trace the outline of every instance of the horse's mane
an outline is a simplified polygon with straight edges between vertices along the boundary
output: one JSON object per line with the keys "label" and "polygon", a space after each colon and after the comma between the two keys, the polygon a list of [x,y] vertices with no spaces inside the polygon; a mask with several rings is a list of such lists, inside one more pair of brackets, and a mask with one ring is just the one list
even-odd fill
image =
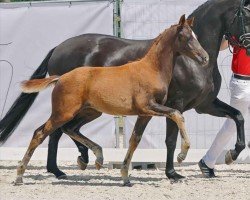
{"label": "horse's mane", "polygon": [[196,8],[188,17],[188,18],[193,17],[191,16],[198,14],[196,13],[200,12],[200,10],[205,8],[206,7],[207,7],[212,4],[214,0],[209,0],[207,1]]}
{"label": "horse's mane", "polygon": [[231,3],[236,3],[238,1],[240,2],[240,0],[235,0],[236,1],[230,0],[231,1],[227,0],[209,0],[205,2],[196,8],[188,17],[188,18],[192,17],[198,13],[200,12],[204,12],[204,11],[203,9],[210,6],[211,5],[213,5],[215,3],[221,3],[223,1],[228,1],[228,3],[233,4]]}
{"label": "horse's mane", "polygon": [[[236,3],[231,0],[230,1],[229,3],[229,0],[209,0],[205,2],[196,8],[188,17],[188,18],[192,17],[198,13],[200,12],[204,12],[203,8],[204,9],[215,3],[219,3],[223,1],[228,1],[228,3],[233,4],[231,3]],[[234,0],[236,1],[238,0]]]}

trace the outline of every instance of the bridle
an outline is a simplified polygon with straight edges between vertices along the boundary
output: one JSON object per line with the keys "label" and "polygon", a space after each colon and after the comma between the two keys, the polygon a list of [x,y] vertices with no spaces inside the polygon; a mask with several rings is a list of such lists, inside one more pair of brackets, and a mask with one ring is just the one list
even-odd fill
{"label": "bridle", "polygon": [[[225,33],[225,37],[228,41],[230,45],[234,47],[236,46],[240,48],[246,48],[250,55],[250,35],[249,31],[248,33],[246,32],[245,17],[243,13],[243,9],[249,9],[245,7],[246,0],[241,0],[241,2],[239,8],[237,9],[233,19],[232,20],[231,24],[230,22],[230,27],[232,26],[235,21],[236,18],[238,18],[240,27],[241,35],[238,39],[233,36],[229,30],[228,29]],[[231,49],[230,51],[232,52]],[[250,13],[250,10],[249,11]]]}

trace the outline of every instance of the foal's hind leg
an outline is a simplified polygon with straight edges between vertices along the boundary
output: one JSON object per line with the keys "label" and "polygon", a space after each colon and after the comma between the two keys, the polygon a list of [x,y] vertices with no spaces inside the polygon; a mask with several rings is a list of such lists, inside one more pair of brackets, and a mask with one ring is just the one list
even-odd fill
{"label": "foal's hind leg", "polygon": [[[47,170],[52,173],[59,179],[65,178],[67,177],[65,173],[64,173],[60,170],[59,169],[56,162],[58,145],[59,140],[62,134],[62,130],[58,128],[55,132],[50,135],[48,152],[47,165]],[[89,161],[88,152],[88,148],[75,140],[73,140],[77,146],[78,149],[82,156],[78,156],[77,161],[77,163],[80,169],[85,170]],[[95,110],[91,109],[86,109],[84,113],[81,115],[82,121],[79,125],[78,130],[79,130],[81,126],[88,123],[101,116],[101,113]],[[76,126],[77,128],[77,123]]]}
{"label": "foal's hind leg", "polygon": [[[80,116],[80,118],[81,119],[77,120],[75,124],[75,128],[74,128],[78,133],[80,129],[80,128],[86,124],[96,119],[102,115],[102,113],[93,109],[84,109],[84,112],[81,113],[77,116]],[[78,141],[74,140],[75,144],[77,145],[78,149],[81,154],[81,156],[78,156],[77,161],[77,163],[79,167],[81,170],[85,170],[89,161],[88,150],[88,148],[80,143]],[[80,122],[78,123],[77,121],[78,121]]]}
{"label": "foal's hind leg", "polygon": [[42,143],[47,136],[53,132],[56,128],[55,124],[49,119],[46,123],[37,129],[34,133],[33,137],[27,150],[24,156],[17,169],[17,177],[15,183],[16,185],[20,184],[24,183],[23,182],[22,178],[25,171],[28,163],[35,150],[38,146],[38,145]]}
{"label": "foal's hind leg", "polygon": [[154,112],[153,115],[157,115],[161,116],[163,115],[173,120],[177,125],[180,130],[180,133],[182,138],[181,147],[181,151],[178,156],[177,159],[180,164],[186,157],[188,151],[190,147],[190,141],[188,135],[187,135],[184,121],[184,117],[182,115],[178,110],[167,107],[162,105],[155,102],[150,102],[150,109]]}
{"label": "foal's hind leg", "polygon": [[103,164],[103,158],[102,147],[92,141],[86,137],[82,135],[79,131],[80,127],[81,129],[82,124],[84,124],[82,116],[79,115],[76,117],[71,121],[66,124],[62,127],[63,132],[64,132],[68,135],[73,139],[92,150],[96,157],[96,162],[95,160],[96,168],[99,169],[100,169]]}

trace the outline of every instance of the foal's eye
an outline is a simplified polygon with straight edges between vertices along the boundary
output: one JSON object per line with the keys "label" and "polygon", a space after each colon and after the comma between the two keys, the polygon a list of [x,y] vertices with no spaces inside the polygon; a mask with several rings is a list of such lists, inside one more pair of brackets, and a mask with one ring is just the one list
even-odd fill
{"label": "foal's eye", "polygon": [[179,33],[178,38],[180,41],[184,41],[184,37],[180,34]]}

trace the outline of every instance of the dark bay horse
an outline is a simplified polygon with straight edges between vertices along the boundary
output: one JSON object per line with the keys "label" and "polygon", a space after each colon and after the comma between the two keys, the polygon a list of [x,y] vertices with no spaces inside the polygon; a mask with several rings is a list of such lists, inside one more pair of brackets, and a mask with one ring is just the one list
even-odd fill
{"label": "dark bay horse", "polygon": [[[205,66],[208,64],[208,55],[195,38],[190,26],[194,19],[186,20],[183,14],[178,24],[172,26],[161,33],[152,43],[148,51],[143,58],[137,61],[127,63],[118,67],[108,67],[104,68],[98,67],[79,67],[61,76],[50,76],[49,78],[28,80],[22,83],[22,91],[28,93],[35,93],[40,91],[52,84],[56,84],[52,94],[52,113],[48,120],[39,128],[35,131],[27,151],[17,169],[17,175],[16,184],[23,183],[22,178],[28,163],[37,146],[42,143],[46,137],[60,127],[68,135],[93,151],[96,157],[95,163],[98,170],[103,164],[103,159],[102,148],[79,132],[82,122],[82,115],[85,115],[85,111],[90,108],[95,110],[100,113],[104,112],[113,115],[163,116],[168,117],[176,123],[180,131],[183,140],[181,153],[186,155],[190,145],[189,139],[186,133],[184,122],[184,118],[178,110],[165,106],[168,94],[168,90],[172,76],[173,68],[178,55],[185,55],[197,61],[200,65]],[[125,185],[129,184],[128,173],[128,166],[136,146],[135,137],[131,137],[129,149],[121,172]]]}
{"label": "dark bay horse", "polygon": [[[223,36],[228,33],[235,35],[238,39],[243,33],[240,17],[236,14],[240,6],[241,0],[210,0],[199,7],[190,15],[196,18],[193,29],[204,49],[208,52],[210,59],[208,68],[200,68],[197,63],[183,56],[178,57],[169,90],[167,105],[183,112],[193,108],[199,113],[206,113],[214,116],[223,117],[230,117],[235,121],[237,128],[237,141],[235,150],[231,151],[234,161],[245,146],[244,139],[244,121],[240,112],[221,101],[217,97],[221,84],[221,78],[217,64],[217,58],[221,41]],[[126,63],[143,57],[151,44],[153,40],[128,40],[106,35],[92,34],[85,34],[67,40],[50,51],[44,60],[32,76],[31,79],[38,78],[44,78],[48,72],[51,75],[61,75],[75,68],[83,65],[96,66],[108,66],[121,65]],[[12,106],[4,118],[0,122],[1,141],[4,141],[13,131],[32,104],[38,93],[34,94],[26,94],[22,93]],[[184,177],[174,171],[173,158],[177,140],[178,128],[172,120],[166,118],[167,128],[166,144],[167,148],[166,177],[177,180]],[[65,177],[64,173],[58,169],[56,162],[57,148],[62,132],[59,128],[50,137],[47,167],[48,171],[53,173],[58,177]],[[134,132],[141,136],[151,117],[139,117],[135,126]],[[78,163],[85,168],[84,163],[88,163],[88,156],[86,147],[77,142],[76,143],[81,154],[78,158]],[[100,116],[100,113],[90,109],[83,118],[83,124],[90,122]],[[245,25],[245,32],[250,32],[250,24]],[[244,22],[250,22],[250,15],[244,17]]]}

